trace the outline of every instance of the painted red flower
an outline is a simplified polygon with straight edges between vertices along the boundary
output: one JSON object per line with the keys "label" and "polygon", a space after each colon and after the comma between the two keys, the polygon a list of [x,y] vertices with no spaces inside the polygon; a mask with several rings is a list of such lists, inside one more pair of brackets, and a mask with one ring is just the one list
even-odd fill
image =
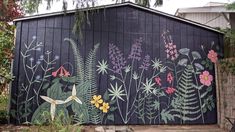
{"label": "painted red flower", "polygon": [[169,87],[164,91],[168,94],[173,94],[176,90],[176,89],[172,87]]}
{"label": "painted red flower", "polygon": [[214,50],[210,50],[207,56],[211,61],[211,62],[216,63],[216,62],[218,59],[217,54]]}
{"label": "painted red flower", "polygon": [[201,73],[199,77],[200,79],[200,81],[203,85],[210,86],[213,79],[213,76],[211,75],[210,74],[208,71],[203,71],[203,73]]}
{"label": "painted red flower", "polygon": [[173,77],[171,72],[170,71],[167,75],[167,81],[171,84],[173,81]]}
{"label": "painted red flower", "polygon": [[156,77],[155,80],[155,81],[157,84],[157,85],[161,86],[162,85],[161,82],[161,78],[160,77]]}
{"label": "painted red flower", "polygon": [[52,71],[52,76],[55,77],[59,76],[60,77],[66,77],[70,76],[70,74],[62,65],[60,68],[53,72]]}

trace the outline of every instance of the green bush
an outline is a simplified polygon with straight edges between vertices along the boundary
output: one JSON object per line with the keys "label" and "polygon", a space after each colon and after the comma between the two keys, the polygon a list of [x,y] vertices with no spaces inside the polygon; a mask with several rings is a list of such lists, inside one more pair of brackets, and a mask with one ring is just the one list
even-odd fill
{"label": "green bush", "polygon": [[12,80],[11,69],[11,62],[13,58],[14,40],[14,26],[7,24],[9,23],[4,22],[0,22],[0,95],[4,89],[5,88],[7,83],[8,83]]}
{"label": "green bush", "polygon": [[2,95],[0,95],[0,124],[6,124],[8,120],[7,121],[8,117],[7,109],[8,101],[8,96]]}

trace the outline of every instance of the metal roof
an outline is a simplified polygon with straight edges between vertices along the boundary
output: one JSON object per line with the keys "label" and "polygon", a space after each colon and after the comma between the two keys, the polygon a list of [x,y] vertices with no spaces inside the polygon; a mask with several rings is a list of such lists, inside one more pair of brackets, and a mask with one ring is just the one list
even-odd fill
{"label": "metal roof", "polygon": [[[83,11],[99,9],[114,8],[114,7],[129,6],[136,7],[136,8],[151,12],[156,14],[164,16],[177,20],[192,24],[209,30],[224,34],[224,33],[216,29],[209,26],[198,23],[190,20],[178,17],[170,14],[153,9],[145,7],[135,4],[131,2],[126,2],[122,3],[114,4],[100,6],[89,8],[85,8],[79,9],[79,11]],[[14,22],[27,20],[39,18],[54,16],[59,15],[63,15],[64,13],[62,10],[61,12],[57,12],[42,14],[30,16],[25,17],[16,19],[15,18]],[[66,14],[74,13],[77,11],[75,10],[69,10],[65,12],[67,13]]]}

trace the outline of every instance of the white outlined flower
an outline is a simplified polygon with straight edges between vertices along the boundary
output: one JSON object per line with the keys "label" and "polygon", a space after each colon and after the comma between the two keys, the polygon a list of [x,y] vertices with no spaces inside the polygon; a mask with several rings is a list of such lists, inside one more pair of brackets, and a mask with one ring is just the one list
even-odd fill
{"label": "white outlined flower", "polygon": [[97,68],[97,70],[99,74],[102,73],[102,74],[107,73],[108,65],[107,66],[107,61],[102,60],[101,62],[99,61],[98,60],[99,65],[97,65],[98,70]]}
{"label": "white outlined flower", "polygon": [[60,104],[64,104],[66,102],[61,100],[56,100],[49,98],[51,97],[44,96],[40,96],[42,99],[51,104],[50,111],[52,122],[54,120],[56,108],[56,105]]}
{"label": "white outlined flower", "polygon": [[81,100],[76,96],[76,87],[74,83],[72,90],[72,95],[68,97],[65,101],[65,103],[66,103],[73,100],[80,104],[82,104]]}

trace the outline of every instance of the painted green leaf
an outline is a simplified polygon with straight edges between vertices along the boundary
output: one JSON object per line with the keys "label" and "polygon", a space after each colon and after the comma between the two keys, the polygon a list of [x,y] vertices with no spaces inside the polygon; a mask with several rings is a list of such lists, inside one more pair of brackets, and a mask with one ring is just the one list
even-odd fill
{"label": "painted green leaf", "polygon": [[195,67],[199,70],[204,70],[204,68],[201,64],[197,63],[194,63]]}
{"label": "painted green leaf", "polygon": [[206,63],[206,61],[204,60],[200,63],[203,65],[207,64]]}
{"label": "painted green leaf", "polygon": [[114,111],[118,108],[116,107],[111,107],[110,110],[111,111],[113,112]]}
{"label": "painted green leaf", "polygon": [[192,52],[193,59],[197,60],[195,59],[201,59],[201,54],[200,56],[199,52],[195,51],[192,51]]}
{"label": "painted green leaf", "polygon": [[109,99],[109,95],[107,90],[106,90],[103,96],[104,101],[108,101]]}
{"label": "painted green leaf", "polygon": [[152,105],[152,106],[154,109],[155,110],[159,110],[160,106],[160,105],[159,101],[155,100]]}
{"label": "painted green leaf", "polygon": [[108,103],[111,105],[116,103],[116,99],[112,100]]}
{"label": "painted green leaf", "polygon": [[60,97],[62,93],[62,89],[61,89],[63,85],[58,81],[57,81],[53,84],[52,84],[50,88],[48,88],[47,92],[47,96],[54,99],[61,99],[58,97]]}
{"label": "painted green leaf", "polygon": [[10,113],[14,119],[15,117],[16,119],[16,110],[12,109],[10,112]]}
{"label": "painted green leaf", "polygon": [[161,112],[161,118],[164,122],[166,125],[168,122],[169,121],[173,121],[174,120],[174,116],[173,115],[169,113],[170,112],[165,110],[167,109],[163,109]]}
{"label": "painted green leaf", "polygon": [[109,114],[107,117],[108,120],[113,121],[114,121],[114,115],[113,114]]}
{"label": "painted green leaf", "polygon": [[179,50],[179,53],[183,55],[188,55],[190,50],[191,49],[185,48],[183,48]]}
{"label": "painted green leaf", "polygon": [[43,89],[47,89],[49,87],[49,83],[45,83],[42,88]]}
{"label": "painted green leaf", "polygon": [[181,59],[178,63],[178,65],[185,66],[187,65],[188,60],[185,58]]}
{"label": "painted green leaf", "polygon": [[16,104],[16,100],[12,98],[11,97],[11,102],[14,104]]}
{"label": "painted green leaf", "polygon": [[56,78],[52,80],[52,83],[55,83],[60,81],[60,78]]}
{"label": "painted green leaf", "polygon": [[41,114],[45,111],[50,111],[50,104],[46,102],[45,102],[39,106],[33,114],[31,121],[33,124],[37,122],[35,121],[41,119]]}
{"label": "painted green leaf", "polygon": [[77,79],[76,76],[71,76],[73,77],[62,77],[62,80],[66,82],[72,83],[76,83],[77,80],[75,79]]}

